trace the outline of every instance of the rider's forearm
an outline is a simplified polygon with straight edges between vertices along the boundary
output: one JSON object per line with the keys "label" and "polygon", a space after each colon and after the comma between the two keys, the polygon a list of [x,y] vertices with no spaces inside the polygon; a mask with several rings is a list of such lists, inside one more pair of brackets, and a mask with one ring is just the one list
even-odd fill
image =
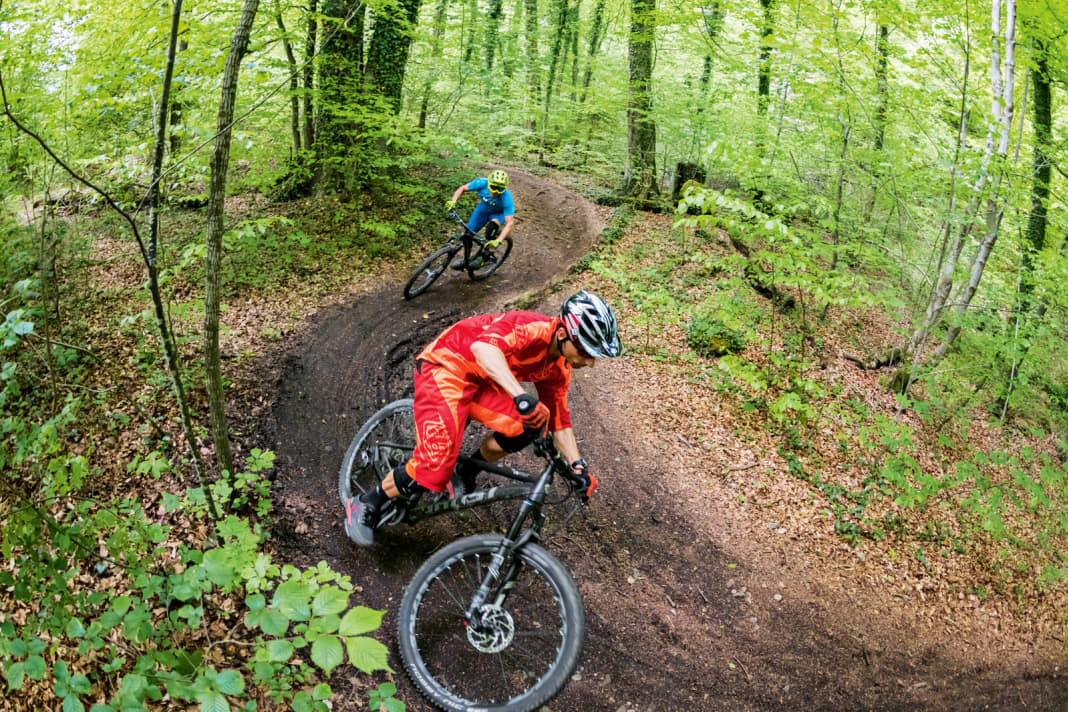
{"label": "rider's forearm", "polygon": [[490,344],[481,342],[476,342],[471,345],[471,350],[476,362],[486,373],[489,377],[504,389],[507,394],[513,398],[523,393],[523,389],[509,367],[505,356],[499,348]]}
{"label": "rider's forearm", "polygon": [[569,464],[581,458],[578,448],[577,441],[573,429],[569,428],[554,432],[554,440],[558,449]]}
{"label": "rider's forearm", "polygon": [[502,240],[509,235],[513,228],[515,223],[514,216],[509,216],[505,218],[505,224],[495,239]]}
{"label": "rider's forearm", "polygon": [[457,188],[452,197],[452,201],[458,201],[464,192],[468,191],[467,190],[466,184]]}

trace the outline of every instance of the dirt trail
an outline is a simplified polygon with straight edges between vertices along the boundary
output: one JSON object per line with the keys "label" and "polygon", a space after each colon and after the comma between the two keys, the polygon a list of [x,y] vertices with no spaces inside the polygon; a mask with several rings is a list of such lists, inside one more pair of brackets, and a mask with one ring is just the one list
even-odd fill
{"label": "dirt trail", "polygon": [[[790,590],[798,575],[785,557],[736,546],[715,533],[731,530],[732,521],[701,503],[700,493],[647,444],[631,436],[613,364],[575,374],[570,402],[583,453],[603,478],[587,519],[576,518],[563,528],[559,514],[551,514],[545,544],[571,567],[585,597],[588,628],[581,670],[549,708],[554,712],[644,712],[648,710],[1061,710],[1068,709],[1068,681],[1057,671],[971,662],[943,640],[926,641],[866,612],[845,596],[775,598],[778,590]],[[560,277],[588,249],[603,224],[604,212],[549,180],[513,170],[512,186],[520,218],[512,257],[493,278],[477,285],[452,272],[411,303],[403,301],[400,284],[390,284],[347,305],[318,313],[286,361],[272,422],[263,441],[276,450],[278,517],[274,533],[286,561],[309,566],[323,559],[353,579],[363,604],[388,610],[380,638],[392,649],[391,666],[401,669],[394,641],[394,614],[406,581],[429,553],[455,537],[487,526],[480,517],[463,524],[452,517],[380,533],[374,549],[359,549],[344,536],[336,490],[337,469],[347,444],[363,420],[384,402],[411,394],[413,356],[444,327],[462,317],[502,309],[524,294],[536,293]],[[340,672],[333,682],[340,694],[335,710],[363,709],[359,692],[346,689]],[[429,708],[401,674],[396,676],[401,698],[412,711]],[[550,294],[537,308],[551,312],[561,297]]]}

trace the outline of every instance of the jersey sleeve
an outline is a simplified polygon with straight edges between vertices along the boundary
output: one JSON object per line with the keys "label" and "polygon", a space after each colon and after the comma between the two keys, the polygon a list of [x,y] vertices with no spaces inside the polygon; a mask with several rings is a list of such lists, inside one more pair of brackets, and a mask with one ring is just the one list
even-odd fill
{"label": "jersey sleeve", "polygon": [[467,184],[467,189],[473,191],[477,191],[488,187],[488,179],[484,177],[474,179]]}
{"label": "jersey sleeve", "polygon": [[502,214],[506,217],[515,215],[515,210],[513,197],[510,190],[506,190],[501,196],[502,208]]}

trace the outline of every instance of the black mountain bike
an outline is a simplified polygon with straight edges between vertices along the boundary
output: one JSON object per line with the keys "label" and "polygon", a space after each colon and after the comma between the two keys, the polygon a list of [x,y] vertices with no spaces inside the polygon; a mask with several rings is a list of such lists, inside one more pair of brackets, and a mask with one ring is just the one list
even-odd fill
{"label": "black mountain bike", "polygon": [[487,249],[484,244],[490,239],[471,231],[456,210],[450,210],[449,217],[460,225],[460,232],[451,234],[446,242],[430,254],[411,275],[404,289],[404,296],[408,301],[421,294],[448,269],[453,259],[462,251],[465,259],[468,276],[475,281],[483,280],[495,272],[503,263],[511,252],[513,244],[511,236],[505,237],[496,248]]}
{"label": "black mountain bike", "polygon": [[[416,572],[405,591],[399,607],[397,627],[399,648],[409,678],[434,705],[446,711],[527,712],[545,704],[563,688],[577,666],[584,638],[584,606],[577,586],[567,567],[538,543],[546,517],[542,505],[562,501],[577,492],[578,482],[549,436],[536,440],[533,446],[546,465],[539,475],[478,460],[480,467],[518,483],[465,492],[454,477],[454,498],[445,494],[429,496],[429,502],[391,500],[379,526],[416,522],[440,514],[511,499],[524,499],[506,535],[484,534],[460,538],[436,552]],[[385,405],[364,424],[345,453],[339,479],[341,501],[375,487],[396,466],[409,458],[415,446],[415,425],[411,398]],[[553,488],[555,475],[568,486],[562,497]]]}

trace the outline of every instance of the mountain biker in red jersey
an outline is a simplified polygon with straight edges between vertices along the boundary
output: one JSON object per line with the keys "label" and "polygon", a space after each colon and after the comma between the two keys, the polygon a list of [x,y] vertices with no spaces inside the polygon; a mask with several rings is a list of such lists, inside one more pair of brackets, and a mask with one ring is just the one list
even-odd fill
{"label": "mountain biker in red jersey", "polygon": [[[456,472],[467,491],[473,489],[479,469],[474,463],[456,463],[468,417],[476,419],[492,430],[472,456],[492,463],[527,446],[548,427],[559,450],[584,482],[582,495],[588,498],[599,485],[579,453],[568,410],[567,395],[572,369],[593,366],[597,358],[616,357],[623,353],[614,312],[600,297],[582,290],[565,300],[558,318],[527,311],[513,311],[465,318],[446,330],[416,357],[414,415],[417,428],[415,450],[408,462],[395,468],[375,490],[350,499],[346,504],[345,532],[359,545],[370,546],[384,506],[392,496],[411,497],[423,491],[443,492]],[[538,397],[525,393],[519,381],[534,383]]]}

